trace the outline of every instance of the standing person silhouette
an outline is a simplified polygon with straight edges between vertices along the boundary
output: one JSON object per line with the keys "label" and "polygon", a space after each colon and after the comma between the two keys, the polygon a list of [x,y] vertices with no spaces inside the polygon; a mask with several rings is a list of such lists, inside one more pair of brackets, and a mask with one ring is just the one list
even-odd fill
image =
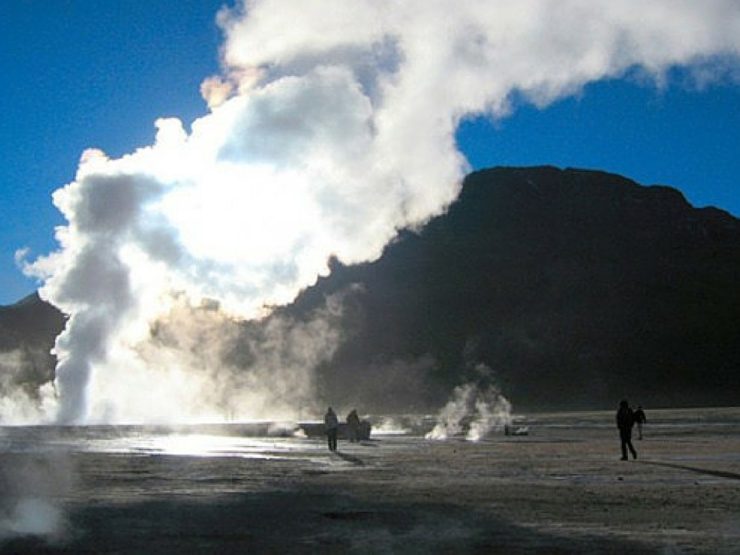
{"label": "standing person silhouette", "polygon": [[629,406],[627,400],[622,400],[620,403],[619,408],[616,414],[616,423],[619,430],[621,445],[622,456],[621,460],[628,460],[627,451],[628,447],[634,459],[637,459],[637,453],[633,446],[631,441],[632,429],[634,422],[634,415],[632,410]]}
{"label": "standing person silhouette", "polygon": [[638,406],[634,413],[634,420],[637,425],[638,433],[638,440],[643,440],[643,426],[646,422],[646,416],[643,409],[641,405]]}
{"label": "standing person silhouette", "polygon": [[328,444],[329,451],[337,451],[337,445],[338,419],[336,414],[331,407],[329,407],[324,417],[324,421]]}
{"label": "standing person silhouette", "polygon": [[360,420],[356,409],[353,409],[346,418],[347,427],[347,431],[349,438],[350,442],[357,442],[359,438],[358,437],[360,424]]}

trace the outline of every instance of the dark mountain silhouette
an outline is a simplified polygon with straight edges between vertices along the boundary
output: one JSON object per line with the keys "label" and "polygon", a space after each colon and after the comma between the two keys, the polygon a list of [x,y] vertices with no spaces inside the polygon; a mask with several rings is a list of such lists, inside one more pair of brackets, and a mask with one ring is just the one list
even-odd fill
{"label": "dark mountain silhouette", "polygon": [[611,407],[623,396],[650,406],[739,404],[740,390],[736,386],[740,364],[740,221],[716,208],[695,209],[674,189],[659,186],[644,187],[622,177],[601,172],[540,167],[536,168],[499,168],[472,173],[465,181],[462,193],[445,216],[434,219],[418,234],[405,232],[375,263],[349,267],[336,264],[331,275],[303,294],[289,311],[299,313],[319,303],[322,296],[353,283],[363,284],[363,293],[355,296],[348,325],[353,334],[323,374],[328,397],[352,396],[357,403],[400,404],[417,400],[439,404],[452,386],[465,378],[477,379],[476,366],[483,362],[492,370],[504,393],[519,407],[536,409]]}
{"label": "dark mountain silhouette", "polygon": [[41,300],[36,292],[13,305],[0,307],[0,357],[10,357],[10,359],[0,358],[0,372],[5,373],[0,378],[0,395],[4,388],[19,385],[25,386],[32,395],[38,384],[48,381],[53,375],[55,359],[50,352],[54,344],[55,338],[64,327],[64,317],[56,308]]}
{"label": "dark mountain silhouette", "polygon": [[[344,342],[334,359],[320,369],[321,390],[327,399],[372,410],[427,410],[439,407],[454,386],[469,380],[493,379],[519,409],[610,408],[623,396],[647,406],[739,405],[738,372],[740,364],[740,221],[716,208],[693,209],[678,191],[664,186],[645,187],[617,175],[594,171],[538,167],[534,168],[499,168],[472,173],[466,180],[460,197],[445,215],[435,219],[417,233],[403,232],[377,262],[348,267],[334,262],[332,274],[302,293],[294,304],[277,312],[298,319],[306,318],[332,294],[345,291]],[[50,347],[64,319],[34,296],[0,311],[0,330],[5,351],[19,344]]]}

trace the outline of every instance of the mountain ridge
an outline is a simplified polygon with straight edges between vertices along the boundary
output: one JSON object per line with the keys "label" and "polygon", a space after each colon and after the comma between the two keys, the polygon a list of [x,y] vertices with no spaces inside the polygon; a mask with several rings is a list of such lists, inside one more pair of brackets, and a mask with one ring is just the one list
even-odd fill
{"label": "mountain ridge", "polygon": [[379,411],[427,410],[444,402],[452,387],[466,381],[493,380],[517,407],[530,410],[611,408],[623,395],[647,406],[674,406],[740,404],[740,394],[735,385],[740,361],[740,293],[735,285],[740,274],[740,221],[718,207],[693,208],[679,191],[664,185],[644,186],[619,175],[593,170],[539,166],[480,170],[467,176],[458,199],[442,214],[417,231],[402,231],[377,261],[348,267],[332,260],[332,273],[301,293],[292,305],[276,310],[276,317],[306,319],[332,295],[346,291],[343,326],[347,336],[332,360],[319,368],[319,385],[323,396]]}
{"label": "mountain ridge", "polygon": [[[740,275],[740,222],[722,210],[691,208],[680,192],[665,186],[644,187],[624,177],[603,172],[545,166],[532,168],[495,168],[473,173],[466,180],[460,196],[445,215],[431,221],[419,234],[406,232],[374,263],[351,267],[335,266],[333,273],[303,295],[315,301],[298,300],[293,306],[308,308],[320,297],[354,282],[364,284],[370,298],[365,304],[363,343],[344,345],[327,370],[327,388],[338,382],[341,390],[351,390],[353,381],[336,368],[354,367],[354,379],[362,380],[363,367],[378,367],[378,360],[393,361],[425,356],[435,361],[428,370],[448,389],[461,377],[483,362],[495,372],[502,388],[516,402],[532,408],[552,408],[612,406],[615,396],[641,397],[651,404],[737,403],[740,399],[724,390],[740,360],[732,334],[739,332],[740,299],[733,284]],[[685,346],[703,339],[704,345],[683,350],[688,362],[704,368],[716,383],[711,388],[671,355],[673,341]],[[575,387],[573,379],[590,383],[590,387]],[[719,314],[716,320],[707,317],[705,309]],[[442,397],[440,392],[430,392],[430,400]]]}

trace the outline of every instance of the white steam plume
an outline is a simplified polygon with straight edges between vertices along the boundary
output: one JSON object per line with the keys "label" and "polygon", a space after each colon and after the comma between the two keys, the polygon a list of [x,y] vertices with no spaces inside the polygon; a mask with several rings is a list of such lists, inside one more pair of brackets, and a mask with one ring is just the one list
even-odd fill
{"label": "white steam plume", "polygon": [[34,498],[26,498],[18,501],[12,508],[7,515],[0,515],[0,541],[10,538],[22,536],[38,536],[47,537],[53,540],[60,534],[64,524],[64,517],[60,508],[44,499]]}
{"label": "white steam plume", "polygon": [[66,534],[67,521],[62,500],[73,486],[76,474],[71,460],[64,454],[45,453],[31,458],[27,457],[20,458],[12,463],[8,459],[0,468],[0,552],[5,540],[25,536],[37,536],[53,544],[63,542]]}
{"label": "white steam plume", "polygon": [[432,440],[445,440],[453,436],[465,434],[465,439],[469,441],[478,441],[486,436],[489,432],[501,429],[512,423],[511,404],[494,385],[486,385],[471,383],[466,383],[455,388],[448,402],[441,410],[437,417],[435,426],[425,437]]}
{"label": "white steam plume", "polygon": [[53,387],[51,383],[45,383],[39,389],[33,381],[28,379],[34,377],[36,368],[45,366],[45,357],[42,353],[19,349],[10,351],[0,352],[0,423],[4,425],[13,425],[43,423],[53,422],[54,417],[55,403]]}
{"label": "white steam plume", "polygon": [[[513,92],[540,106],[577,91],[587,82],[621,75],[637,66],[658,80],[675,64],[701,65],[703,81],[719,56],[736,64],[740,47],[740,4],[735,0],[619,0],[461,0],[454,2],[435,0],[253,0],[218,15],[226,37],[223,49],[223,75],[208,78],[201,89],[212,110],[186,130],[177,119],[158,120],[155,143],[114,161],[95,149],[84,152],[75,181],[54,193],[54,201],[69,222],[56,232],[61,249],[31,265],[30,271],[45,278],[42,295],[71,316],[56,345],[60,421],[78,421],[105,417],[92,409],[90,383],[115,382],[115,374],[142,363],[138,354],[150,339],[150,323],[169,315],[174,299],[186,298],[193,306],[212,298],[231,316],[247,319],[262,316],[274,306],[291,302],[300,290],[327,273],[331,255],[348,264],[376,259],[400,228],[420,226],[454,201],[467,165],[455,145],[454,132],[462,117],[473,114],[505,115]],[[96,394],[109,395],[94,406],[120,404],[115,388],[95,387]]]}

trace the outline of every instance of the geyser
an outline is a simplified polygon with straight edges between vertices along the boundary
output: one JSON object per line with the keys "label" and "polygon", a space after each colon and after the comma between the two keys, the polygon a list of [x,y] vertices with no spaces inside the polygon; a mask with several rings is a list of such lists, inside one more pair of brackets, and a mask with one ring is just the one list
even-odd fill
{"label": "geyser", "polygon": [[[247,0],[217,16],[225,34],[222,75],[207,78],[201,87],[211,111],[186,129],[175,119],[158,120],[155,143],[115,160],[92,148],[83,154],[75,180],[54,193],[54,201],[69,223],[56,231],[60,249],[28,265],[28,271],[45,280],[40,294],[70,316],[65,330],[56,341],[58,420],[67,422],[159,419],[164,405],[177,416],[207,416],[223,408],[223,395],[209,395],[220,378],[214,368],[197,375],[197,347],[164,361],[152,330],[164,323],[177,330],[182,307],[214,306],[224,321],[261,318],[327,273],[331,256],[347,264],[375,260],[400,229],[419,227],[454,201],[467,164],[455,146],[454,133],[461,118],[480,113],[500,117],[512,109],[512,94],[540,106],[576,92],[589,81],[621,76],[635,68],[659,80],[676,64],[701,65],[703,79],[712,73],[717,56],[736,58],[740,50],[740,5],[734,0],[636,2],[527,0],[437,2],[373,0]],[[339,335],[318,324],[295,345],[323,341],[322,354],[305,358],[308,366],[330,355]],[[266,407],[282,392],[271,392],[269,372],[260,371],[267,383],[242,385],[258,391]],[[131,404],[144,391],[162,400]]]}

